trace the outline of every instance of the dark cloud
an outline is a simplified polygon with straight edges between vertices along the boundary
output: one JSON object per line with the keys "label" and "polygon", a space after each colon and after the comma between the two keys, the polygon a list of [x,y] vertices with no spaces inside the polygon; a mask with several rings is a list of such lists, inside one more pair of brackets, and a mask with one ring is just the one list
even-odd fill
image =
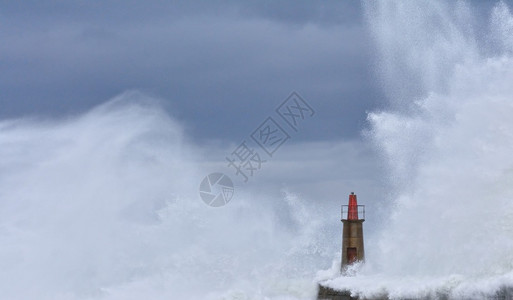
{"label": "dark cloud", "polygon": [[161,98],[169,112],[183,121],[194,138],[238,140],[248,135],[291,91],[296,90],[308,100],[318,113],[316,120],[302,130],[301,137],[307,139],[354,138],[365,124],[365,111],[374,108],[382,96],[374,84],[371,59],[372,49],[362,23],[359,2],[294,2],[252,1],[242,4],[238,1],[180,1],[143,3],[138,1],[112,1],[105,3],[85,1],[47,3],[33,2],[2,4],[2,29],[0,88],[0,117],[15,117],[28,114],[62,115],[86,110],[126,90],[137,89]]}

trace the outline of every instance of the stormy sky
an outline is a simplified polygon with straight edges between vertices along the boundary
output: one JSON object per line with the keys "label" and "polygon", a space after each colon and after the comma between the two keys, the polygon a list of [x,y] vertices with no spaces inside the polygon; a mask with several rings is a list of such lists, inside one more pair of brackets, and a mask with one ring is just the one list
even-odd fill
{"label": "stormy sky", "polygon": [[[356,138],[367,125],[366,113],[386,106],[385,96],[376,71],[377,60],[376,51],[365,23],[360,1],[268,1],[111,1],[105,2],[83,1],[6,1],[0,5],[0,118],[16,118],[22,116],[66,116],[83,112],[128,90],[138,90],[157,98],[171,115],[183,123],[188,135],[199,142],[213,140],[237,141],[246,136],[263,120],[293,91],[297,91],[315,108],[317,119],[303,129],[296,140],[312,141]],[[473,8],[486,17],[493,3],[474,2]]]}
{"label": "stormy sky", "polygon": [[294,90],[303,96],[317,112],[317,119],[302,130],[299,140],[321,140],[357,137],[366,122],[366,112],[379,106],[383,98],[373,67],[372,44],[365,28],[361,4],[357,1],[324,1],[320,2],[272,1],[154,1],[150,3],[138,1],[112,1],[106,2],[84,1],[12,1],[1,4],[0,85],[0,118],[14,118],[27,115],[46,116],[65,116],[83,112],[127,90],[138,90],[160,99],[168,112],[183,123],[191,138],[202,141],[210,139],[236,141],[247,135]]}
{"label": "stormy sky", "polygon": [[[510,219],[511,179],[510,81],[511,49],[511,13],[504,7],[496,10],[496,28],[490,25],[490,14],[497,1],[468,0],[468,6],[456,1],[302,1],[298,0],[134,1],[41,1],[0,1],[0,246],[0,299],[206,299],[295,297],[308,300],[319,270],[330,270],[338,276],[341,241],[340,207],[354,190],[361,205],[366,205],[365,226],[367,265],[378,272],[381,265],[393,275],[422,275],[417,286],[425,294],[429,274],[447,274],[451,287],[464,278],[452,270],[470,270],[497,278],[497,256],[511,260],[511,224],[499,221]],[[252,134],[294,90],[316,111],[296,132],[290,128],[281,148],[263,147]],[[484,252],[482,239],[492,229],[498,231],[493,254],[476,266],[467,263]],[[476,218],[483,218],[482,201],[488,201],[493,222],[476,228]],[[203,184],[214,172],[226,175],[234,184]],[[225,205],[214,208],[210,197],[221,195]],[[384,282],[403,283],[393,277],[381,277]],[[448,247],[441,257],[437,240]],[[141,99],[159,99],[147,105],[136,102]],[[371,291],[378,281],[368,276]],[[469,63],[455,71],[464,58]],[[362,135],[372,125],[374,130]]]}

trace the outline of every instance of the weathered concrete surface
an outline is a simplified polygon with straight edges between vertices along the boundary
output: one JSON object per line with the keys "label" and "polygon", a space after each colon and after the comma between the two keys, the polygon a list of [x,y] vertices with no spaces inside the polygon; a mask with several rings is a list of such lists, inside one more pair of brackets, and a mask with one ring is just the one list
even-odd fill
{"label": "weathered concrete surface", "polygon": [[[351,297],[350,291],[338,291],[322,285],[323,284],[318,284],[318,293],[317,300],[359,300],[359,297]],[[513,300],[513,287],[503,287],[492,296],[488,297],[481,297],[478,295],[470,299],[496,300]],[[450,299],[455,300],[461,300],[459,299],[449,298],[447,295],[437,294],[430,297],[422,298],[415,298],[415,300],[448,300]],[[386,295],[370,298],[360,299],[362,300],[387,300],[391,299]],[[405,298],[404,300],[412,300],[414,299]],[[466,299],[460,299],[463,300],[468,300]]]}
{"label": "weathered concrete surface", "polygon": [[344,272],[345,268],[351,263],[348,258],[347,249],[350,248],[356,248],[356,256],[358,261],[364,261],[365,257],[364,245],[363,230],[363,219],[355,220],[346,220],[342,219],[343,224],[342,243],[341,271]]}
{"label": "weathered concrete surface", "polygon": [[350,292],[346,291],[337,291],[332,289],[328,287],[325,287],[320,284],[318,286],[319,289],[318,294],[317,300],[356,300],[359,298],[352,297],[350,296]]}

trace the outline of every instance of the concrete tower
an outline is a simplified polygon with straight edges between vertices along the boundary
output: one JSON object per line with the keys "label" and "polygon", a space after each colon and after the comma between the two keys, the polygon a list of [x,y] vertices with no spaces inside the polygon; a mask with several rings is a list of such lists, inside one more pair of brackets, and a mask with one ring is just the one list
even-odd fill
{"label": "concrete tower", "polygon": [[363,227],[363,223],[365,220],[365,205],[357,205],[357,198],[355,194],[351,192],[348,205],[342,205],[342,218],[341,220],[343,224],[342,249],[341,272],[345,272],[348,266],[357,261],[364,261],[364,250]]}

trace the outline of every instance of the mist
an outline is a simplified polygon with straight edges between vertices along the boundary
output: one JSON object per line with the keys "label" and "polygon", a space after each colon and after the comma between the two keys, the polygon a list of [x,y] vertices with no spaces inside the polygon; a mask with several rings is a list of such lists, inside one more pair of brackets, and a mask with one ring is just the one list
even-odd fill
{"label": "mist", "polygon": [[389,93],[390,102],[389,109],[368,114],[373,129],[369,132],[388,165],[389,188],[394,196],[389,199],[392,204],[392,212],[377,241],[367,248],[367,263],[355,277],[334,279],[331,286],[351,289],[357,294],[368,296],[388,293],[392,299],[449,297],[455,299],[480,299],[492,295],[502,287],[511,285],[513,277],[513,238],[512,171],[513,163],[511,152],[513,145],[512,100],[513,60],[510,40],[513,21],[508,6],[500,2],[490,12],[488,34],[484,40],[475,34],[473,8],[464,2],[448,3],[441,1],[408,3],[392,1],[385,3],[366,3],[367,18],[382,58],[379,68]]}
{"label": "mist", "polygon": [[[208,146],[194,144],[173,116],[162,108],[161,100],[131,90],[85,113],[60,119],[43,117],[5,120],[0,122],[0,245],[1,278],[0,291],[2,299],[194,299],[309,299],[315,295],[315,272],[331,264],[339,249],[339,205],[350,189],[362,190],[362,196],[376,200],[379,187],[367,188],[373,177],[366,175],[378,169],[371,151],[360,142],[298,143],[285,146],[245,185],[226,164],[225,158],[236,144],[213,143]],[[219,209],[208,206],[199,198],[198,188],[203,177],[214,171],[223,172],[235,180],[234,200]]]}

